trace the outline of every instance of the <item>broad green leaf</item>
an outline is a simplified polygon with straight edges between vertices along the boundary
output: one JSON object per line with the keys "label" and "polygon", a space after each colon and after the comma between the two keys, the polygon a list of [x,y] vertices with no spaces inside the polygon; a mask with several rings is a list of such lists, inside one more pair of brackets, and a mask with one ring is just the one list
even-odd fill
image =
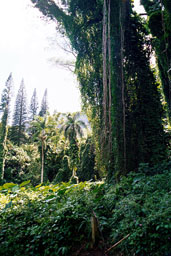
{"label": "broad green leaf", "polygon": [[13,183],[5,183],[3,186],[3,188],[8,189],[13,187],[17,185]]}
{"label": "broad green leaf", "polygon": [[42,184],[40,184],[35,187],[36,188],[38,188],[42,186]]}
{"label": "broad green leaf", "polygon": [[25,181],[20,184],[20,188],[21,187],[25,186],[30,183],[30,180],[26,181]]}

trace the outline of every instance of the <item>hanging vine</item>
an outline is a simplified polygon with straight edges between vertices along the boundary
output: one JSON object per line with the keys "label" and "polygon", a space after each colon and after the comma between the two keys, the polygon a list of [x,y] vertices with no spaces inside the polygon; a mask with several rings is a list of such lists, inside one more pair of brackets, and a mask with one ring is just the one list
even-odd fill
{"label": "hanging vine", "polygon": [[80,89],[83,103],[86,110],[91,119],[92,128],[96,146],[96,164],[97,168],[107,171],[109,179],[112,178],[116,179],[127,172],[137,170],[140,163],[148,163],[153,164],[166,155],[165,140],[161,122],[162,114],[162,109],[160,103],[160,96],[157,90],[158,85],[155,80],[153,72],[150,69],[150,61],[149,61],[151,42],[146,37],[146,32],[141,20],[136,17],[131,10],[130,0],[70,0],[68,3],[68,12],[62,12],[58,5],[57,8],[52,0],[42,1],[37,0],[36,3],[44,3],[43,12],[51,15],[56,18],[63,28],[77,54],[76,67],[76,72],[80,85]]}

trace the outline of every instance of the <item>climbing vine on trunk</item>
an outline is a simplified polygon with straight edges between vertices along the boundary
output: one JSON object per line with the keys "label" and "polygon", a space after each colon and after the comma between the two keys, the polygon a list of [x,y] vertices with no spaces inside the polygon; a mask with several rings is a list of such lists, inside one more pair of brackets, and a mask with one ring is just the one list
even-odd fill
{"label": "climbing vine on trunk", "polygon": [[133,13],[130,0],[70,0],[66,9],[64,10],[53,1],[43,1],[37,0],[36,5],[44,14],[56,19],[63,31],[69,39],[74,50],[77,54],[75,72],[79,81],[83,105],[87,113],[90,118],[96,147],[96,166],[104,172],[107,171],[109,179],[113,178],[118,179],[121,175],[131,171],[136,171],[140,163],[148,163],[152,165],[159,159],[164,159],[166,144],[162,124],[162,111],[159,93],[157,89],[157,84],[153,73],[150,68],[150,53],[151,42],[147,36],[147,32],[141,19]]}

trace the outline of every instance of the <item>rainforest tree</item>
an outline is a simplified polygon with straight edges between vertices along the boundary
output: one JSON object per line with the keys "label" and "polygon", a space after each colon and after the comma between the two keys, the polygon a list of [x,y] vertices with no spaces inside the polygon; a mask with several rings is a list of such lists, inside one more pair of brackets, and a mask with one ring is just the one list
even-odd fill
{"label": "rainforest tree", "polygon": [[65,8],[51,0],[46,1],[42,0],[35,1],[31,1],[41,10],[43,14],[58,21],[58,26],[61,32],[65,34],[70,40],[72,47],[77,52],[76,67],[75,71],[79,80],[83,104],[91,120],[94,137],[96,141],[96,155],[102,169],[108,171],[109,178],[118,177],[122,174],[126,174],[129,170],[137,170],[140,163],[144,163],[149,162],[152,166],[158,160],[164,159],[165,155],[166,144],[162,124],[162,111],[158,86],[153,73],[150,68],[151,41],[148,38],[147,33],[142,21],[132,10],[131,1],[127,0],[123,1],[97,0],[90,1],[76,0],[65,1]]}
{"label": "rainforest tree", "polygon": [[5,87],[2,93],[0,107],[0,112],[2,112],[1,126],[0,133],[0,167],[1,177],[2,181],[4,179],[5,165],[6,157],[8,149],[7,148],[8,127],[8,123],[10,111],[10,104],[12,95],[12,91],[13,83],[12,73],[11,73],[8,78],[6,82]]}
{"label": "rainforest tree", "polygon": [[31,124],[31,125],[30,129],[35,131],[34,132],[33,141],[37,142],[38,146],[39,144],[39,148],[41,163],[41,178],[40,182],[43,183],[44,181],[45,171],[44,173],[45,165],[45,159],[47,150],[47,146],[49,142],[51,144],[54,140],[58,140],[59,134],[58,136],[57,124],[57,120],[59,116],[55,117],[57,118],[48,115],[42,116],[44,117],[38,116]]}
{"label": "rainforest tree", "polygon": [[152,0],[154,1],[146,0],[141,0],[141,2],[145,9],[147,13],[148,17],[148,26],[153,37],[153,42],[152,44],[155,50],[155,51],[157,58],[159,71],[166,103],[167,103],[168,116],[170,123],[171,121],[171,1],[169,0]]}
{"label": "rainforest tree", "polygon": [[77,112],[72,114],[68,114],[64,117],[66,117],[66,119],[61,127],[61,131],[65,132],[64,133],[65,138],[69,141],[69,154],[70,158],[69,163],[70,161],[70,167],[73,172],[73,178],[76,174],[76,172],[78,161],[78,154],[79,148],[78,141],[78,137],[82,138],[84,134],[84,133],[83,129],[87,127],[86,126],[85,122],[80,119],[80,114],[81,113]]}

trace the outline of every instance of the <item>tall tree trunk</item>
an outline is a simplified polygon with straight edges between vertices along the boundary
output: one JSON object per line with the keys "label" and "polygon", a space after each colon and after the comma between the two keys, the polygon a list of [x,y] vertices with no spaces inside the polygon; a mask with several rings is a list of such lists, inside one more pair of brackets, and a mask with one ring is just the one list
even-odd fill
{"label": "tall tree trunk", "polygon": [[123,67],[124,59],[124,35],[125,29],[124,31],[125,16],[126,6],[125,8],[126,1],[123,0],[121,4],[120,11],[120,19],[121,41],[121,47],[120,51],[121,61],[121,77],[122,95],[122,103],[123,119],[122,123],[123,123],[123,154],[124,168],[124,172],[126,169],[126,128],[125,111],[125,92],[124,75],[124,71]]}
{"label": "tall tree trunk", "polygon": [[[5,164],[7,152],[7,144],[8,128],[8,122],[9,108],[9,104],[8,102],[5,108],[4,114],[4,118],[5,117],[3,121],[2,122],[2,142],[1,140],[2,146],[2,153],[1,170],[1,177],[2,181],[4,179],[5,169]],[[9,103],[9,99],[8,97],[8,101]]]}
{"label": "tall tree trunk", "polygon": [[108,153],[107,157],[109,161],[111,157],[112,147],[112,132],[111,111],[112,102],[111,87],[111,39],[110,30],[111,24],[110,20],[111,10],[111,1],[109,0],[104,0],[103,11],[103,38],[102,43],[103,43],[102,47],[103,51],[103,112],[104,124],[104,128],[105,150]]}
{"label": "tall tree trunk", "polygon": [[5,134],[3,144],[3,155],[2,166],[2,170],[1,179],[3,180],[4,179],[5,169],[5,164],[7,152],[7,140],[8,130],[7,123],[5,129]]}
{"label": "tall tree trunk", "polygon": [[43,183],[44,173],[44,142],[42,139],[42,146],[41,144],[42,148],[42,154],[41,159],[42,157],[41,161],[42,159],[41,163],[42,161],[41,165],[42,163],[41,168],[41,183]]}
{"label": "tall tree trunk", "polygon": [[171,74],[171,58],[169,61],[168,49],[169,47],[169,42],[168,37],[165,37],[166,33],[167,35],[166,29],[164,17],[164,14],[163,7],[165,7],[164,2],[163,4],[163,0],[161,0],[162,7],[161,10],[161,16],[163,32],[164,32],[164,36],[165,50],[163,51],[164,55],[165,53],[166,59],[168,70],[167,69],[168,81],[169,84],[168,85],[169,90],[168,91],[168,100],[165,95],[165,100],[167,101],[168,105],[168,121],[170,126],[171,124],[171,75],[169,77],[169,74]]}
{"label": "tall tree trunk", "polygon": [[102,44],[103,62],[103,108],[104,126],[104,136],[106,141],[107,125],[107,5],[106,0],[104,0],[103,11],[103,36],[102,40],[103,46]]}
{"label": "tall tree trunk", "polygon": [[111,155],[112,147],[112,130],[111,113],[112,100],[111,89],[111,37],[110,28],[111,24],[110,20],[111,10],[111,2],[112,1],[108,0],[108,93],[109,97],[108,95],[109,101],[108,113],[109,121],[109,150]]}

